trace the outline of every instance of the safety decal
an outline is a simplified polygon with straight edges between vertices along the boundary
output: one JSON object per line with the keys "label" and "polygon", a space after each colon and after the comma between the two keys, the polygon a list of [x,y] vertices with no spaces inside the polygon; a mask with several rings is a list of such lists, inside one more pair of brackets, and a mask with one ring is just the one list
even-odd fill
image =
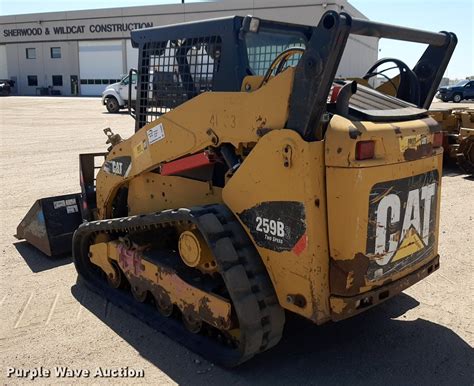
{"label": "safety decal", "polygon": [[253,238],[258,246],[278,252],[292,250],[297,246],[294,252],[298,255],[306,248],[307,238],[305,233],[306,229],[304,205],[300,202],[286,201],[273,201],[271,202],[264,202],[253,207],[245,210],[238,214],[243,223],[248,227]]}
{"label": "safety decal", "polygon": [[408,266],[416,263],[432,253],[435,243],[435,234],[438,193],[439,175],[437,169],[430,172],[402,179],[375,184],[370,192],[368,227],[367,249],[366,253],[370,260],[367,275],[368,280],[376,280],[401,270]]}
{"label": "safety decal", "polygon": [[419,135],[404,136],[399,138],[399,142],[400,150],[403,153],[410,149],[416,150],[420,146],[428,144],[430,141],[428,136],[423,134],[417,134]]}
{"label": "safety decal", "polygon": [[67,206],[66,205],[66,204],[65,200],[57,200],[59,201],[54,201],[53,204],[54,209],[59,209],[59,208]]}
{"label": "safety decal", "polygon": [[148,144],[147,139],[143,139],[143,141],[142,141],[135,146],[134,146],[133,150],[134,152],[134,156],[137,157],[144,153],[144,151],[148,148]]}
{"label": "safety decal", "polygon": [[130,156],[121,156],[111,160],[107,160],[104,164],[103,169],[106,173],[120,176],[127,177],[130,171],[132,164]]}
{"label": "safety decal", "polygon": [[66,207],[67,213],[68,214],[77,213],[79,210],[77,205],[70,205]]}
{"label": "safety decal", "polygon": [[164,128],[162,123],[159,123],[158,125],[154,127],[147,130],[148,143],[151,145],[154,143],[159,141],[165,138]]}

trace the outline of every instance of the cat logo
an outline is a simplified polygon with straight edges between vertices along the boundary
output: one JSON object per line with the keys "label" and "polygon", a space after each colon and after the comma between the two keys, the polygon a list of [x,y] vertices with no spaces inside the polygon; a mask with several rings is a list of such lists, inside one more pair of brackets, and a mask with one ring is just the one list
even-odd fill
{"label": "cat logo", "polygon": [[118,157],[111,160],[107,160],[104,164],[103,168],[106,173],[120,176],[127,177],[130,171],[131,167],[131,157],[125,156],[121,156],[123,157]]}
{"label": "cat logo", "polygon": [[368,274],[369,279],[377,279],[387,274],[401,269],[422,259],[432,252],[434,243],[434,231],[436,220],[438,181],[438,174],[436,170],[425,174],[375,185],[370,195],[368,239],[367,246],[367,255],[370,259]]}
{"label": "cat logo", "polygon": [[115,161],[111,161],[112,167],[112,173],[115,174],[122,175],[123,165],[121,162]]}

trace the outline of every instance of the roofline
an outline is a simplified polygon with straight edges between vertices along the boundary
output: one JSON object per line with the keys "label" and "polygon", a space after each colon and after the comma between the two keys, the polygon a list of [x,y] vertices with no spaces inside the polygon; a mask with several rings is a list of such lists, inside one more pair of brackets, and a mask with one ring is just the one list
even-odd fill
{"label": "roofline", "polygon": [[66,11],[4,15],[0,15],[0,24],[7,24],[66,20],[89,19],[99,19],[105,17],[123,17],[146,16],[174,14],[199,13],[202,12],[252,10],[279,8],[313,6],[321,5],[326,7],[337,6],[341,11],[341,6],[356,17],[367,18],[362,13],[345,0],[332,0],[328,1],[320,0],[288,0],[288,4],[273,4],[269,5],[267,1],[263,0],[242,0],[231,2],[228,0],[220,0],[195,3],[182,4],[180,3],[121,7]]}

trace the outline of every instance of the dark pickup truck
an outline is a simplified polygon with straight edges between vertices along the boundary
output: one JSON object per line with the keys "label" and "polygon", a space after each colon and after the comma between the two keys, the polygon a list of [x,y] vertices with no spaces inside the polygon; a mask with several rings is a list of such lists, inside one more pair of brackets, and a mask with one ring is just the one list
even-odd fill
{"label": "dark pickup truck", "polygon": [[444,102],[452,101],[458,103],[463,100],[474,99],[474,80],[464,80],[452,86],[439,87],[437,97]]}
{"label": "dark pickup truck", "polygon": [[11,80],[0,79],[0,96],[6,96],[10,95],[11,91],[11,90],[14,86],[15,82]]}

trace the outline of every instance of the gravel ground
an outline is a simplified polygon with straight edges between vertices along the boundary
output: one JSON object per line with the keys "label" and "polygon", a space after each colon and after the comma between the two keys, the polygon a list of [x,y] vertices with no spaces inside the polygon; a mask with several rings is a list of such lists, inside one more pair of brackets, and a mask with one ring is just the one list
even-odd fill
{"label": "gravel ground", "polygon": [[[216,367],[89,292],[76,282],[76,272],[70,259],[49,259],[25,243],[13,238],[17,225],[36,198],[78,192],[78,152],[104,151],[106,138],[101,129],[109,126],[124,137],[132,135],[133,120],[126,114],[108,115],[97,98],[55,98],[9,97],[0,99],[0,162],[1,166],[0,245],[0,379],[2,384],[23,383],[29,378],[7,377],[8,367],[25,370],[41,367],[52,372],[51,376],[35,379],[43,384],[81,382],[85,383],[226,384],[423,384],[474,385],[473,359],[474,327],[473,317],[474,197],[474,180],[453,169],[446,171],[443,180],[440,240],[441,269],[385,304],[350,320],[317,327],[299,318],[290,315],[281,345],[235,370],[227,370]],[[126,367],[144,371],[144,378],[94,378],[96,368],[117,369]],[[58,365],[77,370],[89,370],[91,374],[77,378],[57,378],[53,372]],[[436,103],[436,107],[456,107],[460,105]]]}

